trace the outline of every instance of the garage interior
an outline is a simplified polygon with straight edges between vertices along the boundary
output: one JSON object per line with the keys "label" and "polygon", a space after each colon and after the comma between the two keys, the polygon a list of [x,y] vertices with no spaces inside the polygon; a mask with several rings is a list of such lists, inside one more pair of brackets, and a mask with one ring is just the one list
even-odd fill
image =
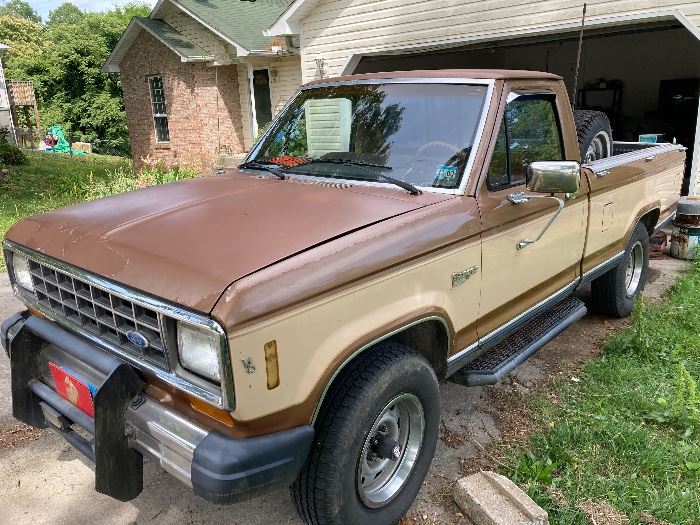
{"label": "garage interior", "polygon": [[[685,196],[688,192],[697,129],[700,86],[700,40],[675,19],[659,22],[600,28],[587,28],[584,34],[576,102],[576,109],[594,109],[604,111],[611,121],[614,141],[639,141],[676,142],[688,147],[688,158],[683,190]],[[562,76],[571,94],[574,82],[579,33],[573,30],[568,32],[515,40],[511,39],[479,43],[471,46],[406,54],[388,54],[362,57],[354,71],[358,73],[427,69],[470,68],[524,69],[552,72]]]}

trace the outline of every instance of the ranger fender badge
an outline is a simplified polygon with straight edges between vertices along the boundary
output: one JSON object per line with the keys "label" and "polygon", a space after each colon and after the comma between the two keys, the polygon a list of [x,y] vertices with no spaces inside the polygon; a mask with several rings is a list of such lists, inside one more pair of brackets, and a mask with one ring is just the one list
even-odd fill
{"label": "ranger fender badge", "polygon": [[478,271],[478,266],[474,266],[460,272],[456,272],[452,274],[452,289],[464,283],[473,275]]}
{"label": "ranger fender badge", "polygon": [[243,365],[245,369],[248,374],[253,374],[256,370],[255,366],[252,361],[253,360],[249,357],[243,360],[242,361]]}

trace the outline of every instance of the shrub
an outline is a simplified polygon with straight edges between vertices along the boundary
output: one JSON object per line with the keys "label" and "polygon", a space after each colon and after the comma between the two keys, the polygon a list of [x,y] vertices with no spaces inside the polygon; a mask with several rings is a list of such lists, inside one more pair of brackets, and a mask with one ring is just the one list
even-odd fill
{"label": "shrub", "polygon": [[93,200],[107,196],[147,187],[175,182],[196,177],[198,173],[192,168],[175,166],[167,168],[161,163],[149,163],[140,172],[135,173],[131,167],[127,168],[121,167],[108,173],[105,178],[98,178],[91,176],[79,186],[75,186],[75,192],[81,194],[75,196],[87,200]]}
{"label": "shrub", "polygon": [[12,144],[10,144],[7,138],[9,131],[6,127],[0,127],[0,164],[11,165],[19,165],[27,163],[27,158],[20,148]]}

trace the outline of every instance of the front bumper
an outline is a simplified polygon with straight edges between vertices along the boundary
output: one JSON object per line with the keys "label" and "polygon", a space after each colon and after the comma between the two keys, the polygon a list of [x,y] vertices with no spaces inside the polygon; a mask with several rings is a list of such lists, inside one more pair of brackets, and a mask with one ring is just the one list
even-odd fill
{"label": "front bumper", "polygon": [[[208,431],[158,401],[143,394],[144,383],[137,370],[82,338],[66,331],[51,322],[22,312],[4,322],[0,330],[0,341],[10,357],[13,415],[19,420],[38,428],[52,428],[95,464],[95,489],[122,501],[134,499],[143,489],[143,454],[155,460],[168,472],[192,488],[195,494],[214,503],[233,503],[271,489],[291,484],[298,474],[308,454],[313,438],[313,427],[305,426],[250,439],[235,439],[216,431]],[[49,361],[68,369],[94,386],[94,419],[57,393],[47,366]]]}

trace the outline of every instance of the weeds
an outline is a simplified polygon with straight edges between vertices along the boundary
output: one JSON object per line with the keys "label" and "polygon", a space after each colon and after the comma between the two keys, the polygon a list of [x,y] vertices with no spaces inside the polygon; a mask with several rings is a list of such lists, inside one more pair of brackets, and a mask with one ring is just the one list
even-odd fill
{"label": "weeds", "polygon": [[[28,161],[25,165],[6,168],[4,175],[0,174],[0,239],[13,224],[24,217],[87,200],[92,200],[111,195],[150,186],[168,183],[194,177],[198,174],[194,169],[179,167],[167,168],[159,162],[149,162],[141,172],[134,172],[130,161],[122,158],[96,155],[74,156],[58,154],[28,153]],[[4,271],[4,262],[0,249],[0,271]]]}
{"label": "weeds", "polygon": [[[700,525],[700,392],[698,384],[700,369],[700,261],[690,273],[679,280],[664,301],[654,304],[638,303],[629,328],[613,337],[602,356],[588,363],[580,373],[580,383],[562,382],[556,386],[560,403],[555,405],[543,397],[533,398],[534,414],[542,428],[518,448],[505,451],[509,459],[504,473],[523,486],[530,495],[549,512],[551,524],[582,525],[590,522],[579,506],[586,501],[607,501],[630,518],[632,524],[642,523],[640,516],[651,515],[677,525]],[[552,498],[551,494],[561,494],[562,498]]]}
{"label": "weeds", "polygon": [[677,363],[676,368],[675,385],[673,399],[671,403],[664,397],[657,398],[658,409],[650,413],[648,419],[662,424],[666,423],[683,432],[685,438],[692,435],[700,429],[700,394],[697,383],[690,374],[683,363]]}

